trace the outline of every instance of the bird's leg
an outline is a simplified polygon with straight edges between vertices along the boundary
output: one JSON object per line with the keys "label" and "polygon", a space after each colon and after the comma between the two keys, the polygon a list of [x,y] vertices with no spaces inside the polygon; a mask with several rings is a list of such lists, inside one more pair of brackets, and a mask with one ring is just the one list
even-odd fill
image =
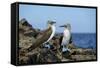
{"label": "bird's leg", "polygon": [[67,49],[65,45],[63,45],[62,52],[68,51],[67,50]]}
{"label": "bird's leg", "polygon": [[68,48],[67,47],[67,51],[71,52],[72,51]]}
{"label": "bird's leg", "polygon": [[43,47],[45,47],[45,43],[43,43]]}
{"label": "bird's leg", "polygon": [[62,49],[61,54],[62,54],[62,58],[63,60],[63,55],[65,47],[64,49],[64,47],[66,46],[62,45]]}

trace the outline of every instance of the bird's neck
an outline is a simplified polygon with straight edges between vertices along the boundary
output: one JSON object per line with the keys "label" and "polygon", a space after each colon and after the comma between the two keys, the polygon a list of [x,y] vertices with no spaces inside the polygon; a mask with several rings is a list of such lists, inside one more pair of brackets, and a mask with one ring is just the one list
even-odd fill
{"label": "bird's neck", "polygon": [[49,28],[47,29],[51,28],[52,25],[48,24],[47,28]]}
{"label": "bird's neck", "polygon": [[65,30],[69,29],[65,27],[64,30]]}
{"label": "bird's neck", "polygon": [[48,28],[49,29],[50,28],[54,28],[56,26],[52,25],[48,25],[47,29]]}
{"label": "bird's neck", "polygon": [[52,30],[52,31],[51,35],[47,41],[45,43],[49,42],[53,37],[55,34],[55,26],[53,25],[48,28]]}
{"label": "bird's neck", "polygon": [[51,27],[53,32],[55,32],[55,25],[52,25]]}
{"label": "bird's neck", "polygon": [[54,33],[56,28],[55,29],[55,25],[54,25],[47,26],[49,27],[47,28],[52,30],[52,33]]}
{"label": "bird's neck", "polygon": [[70,34],[71,31],[69,29],[65,28],[64,31],[63,35],[64,34],[66,37],[66,33],[67,35]]}

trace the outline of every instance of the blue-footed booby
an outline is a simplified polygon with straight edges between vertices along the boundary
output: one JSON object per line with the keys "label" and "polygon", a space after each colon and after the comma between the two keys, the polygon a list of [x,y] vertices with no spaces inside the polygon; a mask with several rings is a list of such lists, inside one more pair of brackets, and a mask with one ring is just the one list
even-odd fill
{"label": "blue-footed booby", "polygon": [[48,48],[50,48],[50,45],[47,43],[54,37],[55,33],[55,30],[56,28],[54,23],[57,23],[53,21],[48,21],[48,28],[51,28],[52,31],[50,36],[47,41],[44,42],[43,45]]}
{"label": "blue-footed booby", "polygon": [[70,51],[71,50],[67,48],[67,46],[71,41],[71,25],[69,24],[65,24],[67,25],[63,25],[59,27],[64,27],[63,36],[61,42],[62,52]]}
{"label": "blue-footed booby", "polygon": [[35,41],[32,45],[32,46],[28,48],[28,51],[31,51],[37,47],[41,46],[42,45],[47,45],[47,44],[53,37],[55,33],[55,25],[53,25],[57,22],[52,21],[48,21],[47,25],[48,23],[48,25],[47,29],[46,29],[39,34]]}

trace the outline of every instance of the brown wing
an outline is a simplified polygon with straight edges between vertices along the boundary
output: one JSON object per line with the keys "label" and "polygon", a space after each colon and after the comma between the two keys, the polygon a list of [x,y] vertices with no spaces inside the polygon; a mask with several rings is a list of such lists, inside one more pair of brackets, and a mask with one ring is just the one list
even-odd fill
{"label": "brown wing", "polygon": [[43,32],[45,33],[43,33],[37,37],[36,42],[35,40],[35,44],[34,42],[31,47],[28,48],[28,51],[32,51],[34,49],[38,47],[46,41],[47,41],[50,36],[51,36],[52,30],[53,29],[49,28],[48,29]]}
{"label": "brown wing", "polygon": [[73,42],[72,38],[72,34],[71,37],[69,41],[69,45],[70,44]]}
{"label": "brown wing", "polygon": [[61,45],[63,37],[62,35],[59,40],[60,41],[59,44]]}

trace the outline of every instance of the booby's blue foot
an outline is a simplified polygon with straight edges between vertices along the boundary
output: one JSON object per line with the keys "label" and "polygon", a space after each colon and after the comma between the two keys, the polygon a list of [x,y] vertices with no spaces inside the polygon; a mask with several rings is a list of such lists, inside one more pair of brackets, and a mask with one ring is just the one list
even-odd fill
{"label": "booby's blue foot", "polygon": [[49,45],[45,45],[42,47],[50,49],[50,45],[48,44]]}
{"label": "booby's blue foot", "polygon": [[67,48],[64,48],[63,46],[62,51],[63,52],[67,52],[65,51],[71,52],[71,50]]}

